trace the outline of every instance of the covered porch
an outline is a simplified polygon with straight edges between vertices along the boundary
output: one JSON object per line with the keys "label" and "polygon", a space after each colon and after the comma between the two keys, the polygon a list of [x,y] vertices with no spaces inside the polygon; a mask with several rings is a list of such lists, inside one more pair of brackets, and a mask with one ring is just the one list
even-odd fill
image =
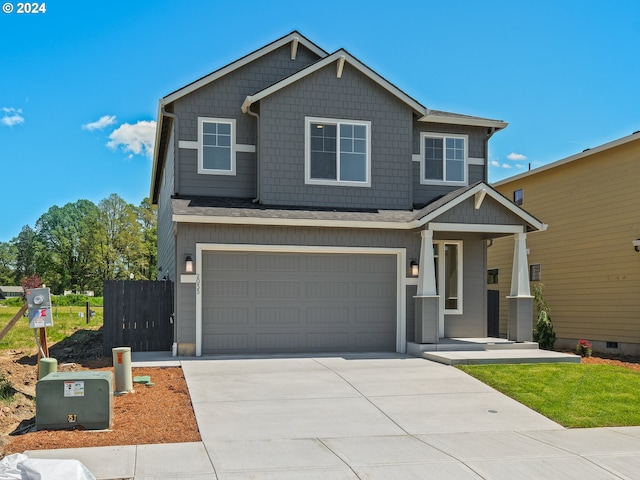
{"label": "covered porch", "polygon": [[[487,363],[531,361],[574,361],[571,357],[540,351],[533,339],[533,297],[530,289],[526,242],[528,234],[546,230],[547,226],[483,182],[450,193],[430,206],[430,210],[421,220],[420,236],[421,240],[416,293],[413,297],[415,308],[415,334],[407,345],[408,353],[449,364],[464,363]],[[513,263],[510,293],[505,299],[508,306],[508,323],[505,338],[497,338],[496,331],[488,329],[487,310],[487,274],[486,249],[493,239],[506,236],[513,237]]]}

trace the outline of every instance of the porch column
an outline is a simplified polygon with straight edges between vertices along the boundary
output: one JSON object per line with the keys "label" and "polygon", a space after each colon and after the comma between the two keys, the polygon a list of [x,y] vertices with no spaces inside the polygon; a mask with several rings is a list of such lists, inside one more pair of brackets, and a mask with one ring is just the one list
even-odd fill
{"label": "porch column", "polygon": [[511,287],[511,294],[507,297],[509,306],[508,321],[508,339],[514,341],[521,342],[532,341],[533,337],[533,298],[530,293],[528,267],[526,241],[526,233],[519,233],[514,235],[515,244],[514,248],[513,265]]}
{"label": "porch column", "polygon": [[417,295],[414,297],[415,301],[415,313],[416,317],[415,326],[415,342],[420,344],[423,343],[437,343],[443,332],[439,332],[439,299],[436,288],[436,274],[434,265],[433,244],[433,231],[424,229],[421,233],[421,247],[419,265],[419,271]]}

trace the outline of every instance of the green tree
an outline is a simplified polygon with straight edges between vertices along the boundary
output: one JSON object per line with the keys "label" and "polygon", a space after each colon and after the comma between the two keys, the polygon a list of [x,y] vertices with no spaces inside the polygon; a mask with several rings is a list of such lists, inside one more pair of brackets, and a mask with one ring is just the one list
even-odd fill
{"label": "green tree", "polygon": [[39,256],[42,250],[42,246],[36,233],[30,226],[25,225],[17,237],[11,241],[15,249],[14,280],[16,283],[20,282],[23,278],[31,276],[39,273]]}
{"label": "green tree", "polygon": [[116,194],[111,194],[108,198],[101,200],[98,205],[100,224],[101,228],[99,234],[100,241],[99,254],[101,261],[102,274],[104,279],[127,279],[132,272],[135,278],[137,270],[136,261],[141,249],[140,240],[140,227],[137,221],[137,213],[135,207],[124,200]]}
{"label": "green tree", "polygon": [[145,198],[136,210],[138,222],[140,226],[140,245],[141,247],[138,265],[140,274],[144,279],[157,280],[157,211],[156,206],[152,205],[149,198]]}
{"label": "green tree", "polygon": [[95,285],[96,273],[96,263],[94,247],[95,229],[98,224],[98,211],[96,205],[87,200],[79,200],[74,203],[68,203],[63,207],[53,206],[37,220],[35,229],[46,253],[43,263],[43,278],[55,293],[61,293],[65,289],[69,289],[83,291],[89,289]]}
{"label": "green tree", "polygon": [[0,242],[0,285],[17,285],[16,274],[16,260],[17,254],[15,245],[11,242]]}

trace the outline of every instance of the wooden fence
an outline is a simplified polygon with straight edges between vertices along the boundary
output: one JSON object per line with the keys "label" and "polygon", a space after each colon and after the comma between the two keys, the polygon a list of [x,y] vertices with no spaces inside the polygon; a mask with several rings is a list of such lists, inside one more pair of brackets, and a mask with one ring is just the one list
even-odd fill
{"label": "wooden fence", "polygon": [[151,351],[170,351],[173,341],[173,282],[167,281],[104,281],[104,315],[103,338],[103,355],[112,356],[112,348],[124,346],[131,347],[132,352]]}

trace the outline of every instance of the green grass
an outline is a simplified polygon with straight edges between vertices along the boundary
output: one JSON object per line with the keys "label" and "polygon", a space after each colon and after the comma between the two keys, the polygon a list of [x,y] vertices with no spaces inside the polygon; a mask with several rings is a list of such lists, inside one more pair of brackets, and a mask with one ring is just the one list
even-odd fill
{"label": "green grass", "polygon": [[572,364],[523,364],[521,365],[475,365],[459,366],[460,369],[499,391],[568,428],[584,428],[614,426],[640,426],[640,373],[621,367],[608,365]]}
{"label": "green grass", "polygon": [[[60,306],[52,308],[53,326],[46,329],[47,337],[47,342],[49,346],[73,334],[76,330],[83,329],[97,330],[103,325],[103,308],[92,306],[91,310],[95,311],[96,315],[90,318],[89,324],[86,323],[86,317],[80,318],[78,314],[85,311],[85,307]],[[34,332],[29,326],[28,317],[22,317],[0,342],[0,350],[19,349],[36,347]],[[18,311],[20,307],[8,306],[0,306],[0,331],[4,328]]]}

